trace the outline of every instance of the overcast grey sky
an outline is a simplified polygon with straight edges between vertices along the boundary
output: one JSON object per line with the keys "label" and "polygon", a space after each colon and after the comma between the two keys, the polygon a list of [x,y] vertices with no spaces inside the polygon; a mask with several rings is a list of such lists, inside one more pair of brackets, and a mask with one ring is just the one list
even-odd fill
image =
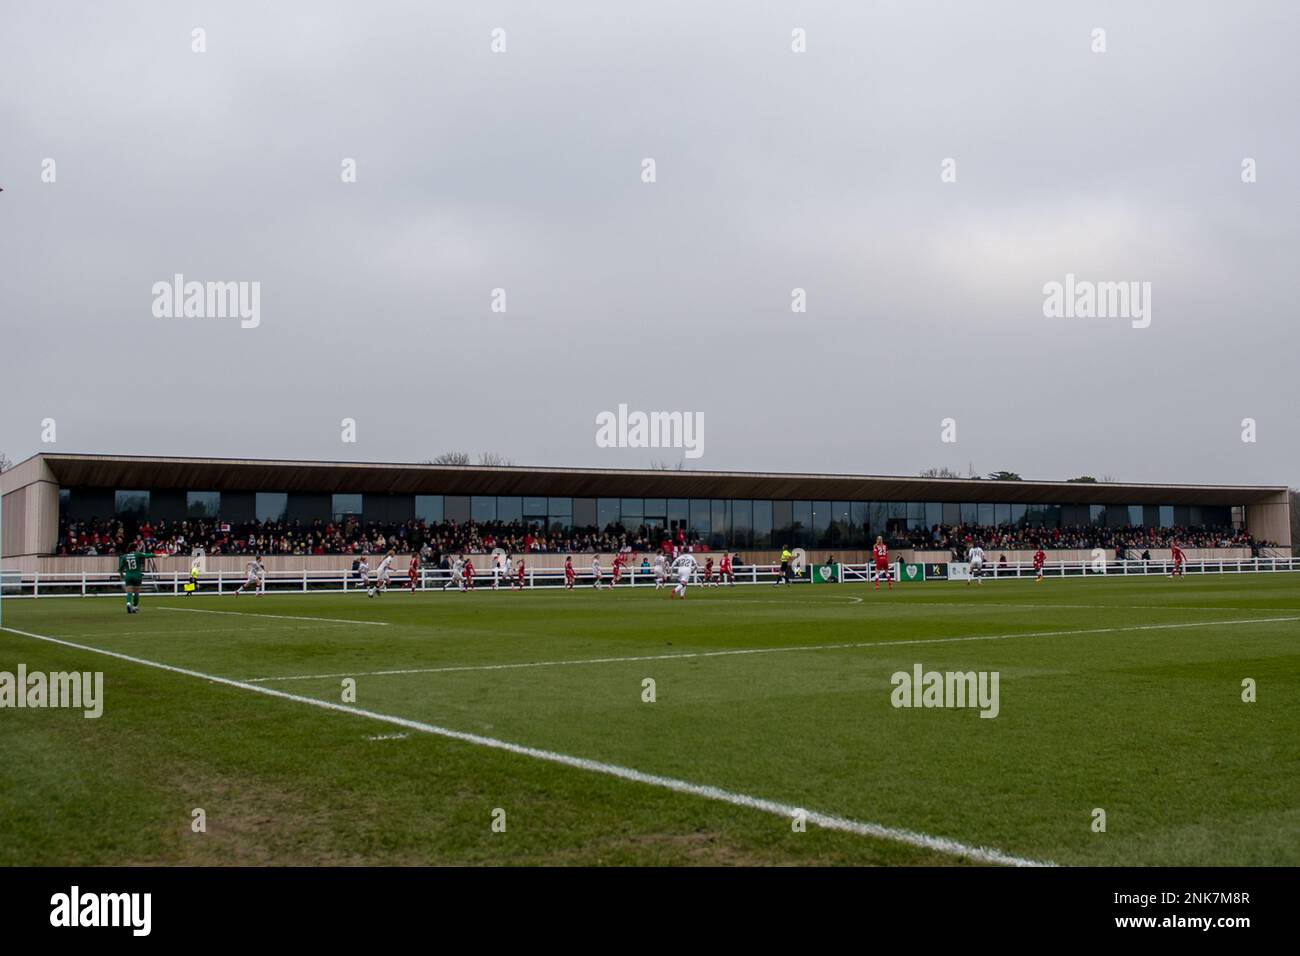
{"label": "overcast grey sky", "polygon": [[[595,416],[618,406],[703,412],[706,452],[690,468],[910,474],[935,465],[1063,479],[1085,472],[1139,481],[1300,483],[1297,330],[1300,3],[1262,3],[609,3],[148,3],[10,4],[0,36],[0,307],[4,336],[0,450],[17,460],[38,451],[415,461],[449,448],[506,453],[521,464],[642,467],[680,452],[596,447]],[[175,275],[261,283],[260,327],[241,330],[238,320],[154,318],[151,287]],[[1043,285],[1069,273],[1095,281],[1151,282],[1151,320],[1044,318]],[[341,418],[357,419],[357,443],[340,442]],[[807,314],[791,313],[792,288],[807,290]],[[940,443],[943,418],[957,419],[957,443]],[[1258,442],[1241,442],[1242,418],[1258,420]],[[57,420],[57,444],[41,444],[42,419]],[[491,290],[506,289],[508,312],[490,312]],[[957,182],[941,183],[941,161],[956,159]],[[1256,159],[1258,182],[1240,181],[1245,157]],[[656,160],[657,182],[640,181],[644,157]],[[807,53],[791,51],[793,29],[806,29]],[[341,162],[356,159],[357,182],[341,182]],[[192,52],[192,29],[206,30],[206,53]],[[505,29],[506,53],[490,51],[496,27]],[[41,182],[44,159],[55,159],[56,182]],[[1096,27],[1105,28],[1105,53],[1092,52]]]}

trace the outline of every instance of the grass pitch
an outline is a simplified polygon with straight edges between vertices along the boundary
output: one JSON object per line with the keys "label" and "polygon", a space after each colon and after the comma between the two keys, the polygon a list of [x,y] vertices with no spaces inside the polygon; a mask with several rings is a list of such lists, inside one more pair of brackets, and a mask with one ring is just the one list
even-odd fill
{"label": "grass pitch", "polygon": [[[71,710],[0,709],[0,864],[958,864],[989,861],[969,847],[1028,861],[1076,865],[1300,864],[1300,575],[1263,574],[1168,578],[902,584],[891,593],[865,586],[692,588],[685,603],[649,589],[408,594],[143,597],[141,615],[127,616],[120,599],[5,600],[0,635],[0,671],[104,671],[104,714],[95,720]],[[999,672],[999,714],[986,720],[974,709],[899,709],[891,705],[891,674],[924,670]],[[598,763],[589,769],[428,731],[434,727]],[[205,678],[225,678],[305,699],[275,696]],[[818,825],[819,813],[854,823],[847,832]],[[814,814],[803,833],[794,828],[791,807]],[[356,703],[343,703],[343,678],[356,680]],[[1258,701],[1242,702],[1245,678],[1256,682]],[[204,810],[207,832],[193,832],[194,809]],[[1093,832],[1096,808],[1106,811],[1106,832]],[[645,679],[654,680],[655,701],[645,702]]]}

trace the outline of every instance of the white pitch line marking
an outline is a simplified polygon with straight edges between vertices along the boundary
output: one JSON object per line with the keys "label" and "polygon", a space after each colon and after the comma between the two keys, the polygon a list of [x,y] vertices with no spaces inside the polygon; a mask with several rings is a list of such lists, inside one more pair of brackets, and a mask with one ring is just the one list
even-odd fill
{"label": "white pitch line marking", "polygon": [[362,625],[369,626],[389,626],[389,622],[325,618],[320,617],[273,614],[264,614],[253,612],[222,611],[196,608],[185,608],[161,605],[155,605],[154,609],[159,610],[207,614],[245,616],[259,618],[283,619],[330,623]]}
{"label": "white pitch line marking", "polygon": [[389,724],[406,729],[501,751],[762,812],[790,820],[803,810],[807,821],[823,828],[891,841],[985,863],[1019,866],[1056,866],[1050,861],[1039,861],[1010,855],[994,848],[972,846],[947,838],[808,810],[793,805],[598,761],[527,746],[334,702],[315,699],[241,681],[200,672],[5,626],[0,629],[29,638],[289,701]]}
{"label": "white pitch line marking", "polygon": [[259,683],[351,677],[390,676],[477,671],[489,671],[573,665],[590,665],[766,654],[840,650],[1012,639],[1026,637],[1053,637],[1162,629],[1300,621],[1300,617],[1200,622],[1188,622],[1119,627],[922,639],[737,649],[636,656],[522,662],[498,664],[399,669],[364,672],[357,671],[309,675],[275,676],[248,678],[249,683]]}

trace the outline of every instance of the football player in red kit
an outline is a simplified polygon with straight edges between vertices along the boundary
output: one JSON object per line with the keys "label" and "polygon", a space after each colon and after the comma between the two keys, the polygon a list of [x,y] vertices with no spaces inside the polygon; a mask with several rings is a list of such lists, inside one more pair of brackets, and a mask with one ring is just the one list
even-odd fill
{"label": "football player in red kit", "polygon": [[617,585],[621,579],[622,571],[626,556],[624,552],[620,551],[614,558],[612,564],[612,580],[610,586],[611,588]]}
{"label": "football player in red kit", "polygon": [[1043,549],[1039,546],[1033,557],[1033,565],[1036,575],[1036,583],[1041,582],[1044,578],[1044,567],[1046,555]]}
{"label": "football player in red kit", "polygon": [[889,562],[888,547],[884,542],[882,536],[878,536],[872,550],[876,575],[875,584],[875,589],[879,589],[879,581],[882,575],[886,577],[888,589],[892,589],[892,577],[889,573]]}
{"label": "football player in red kit", "polygon": [[714,566],[712,557],[706,559],[704,574],[704,582],[705,586],[716,586],[714,579]]}
{"label": "football player in red kit", "polygon": [[412,555],[408,568],[408,586],[413,596],[415,595],[417,588],[419,573],[420,559],[418,553]]}
{"label": "football player in red kit", "polygon": [[525,583],[525,563],[521,555],[515,569],[515,580],[512,584],[512,589],[516,589],[523,590]]}
{"label": "football player in red kit", "polygon": [[564,569],[565,583],[566,588],[572,590],[576,579],[576,572],[572,564],[572,560],[571,556],[566,556]]}
{"label": "football player in red kit", "polygon": [[471,560],[466,558],[463,569],[464,581],[462,588],[464,590],[474,590],[474,582],[475,570]]}
{"label": "football player in red kit", "polygon": [[1183,577],[1183,567],[1185,556],[1183,552],[1176,541],[1172,543],[1171,551],[1174,568],[1171,574],[1171,578],[1175,576]]}
{"label": "football player in red kit", "polygon": [[721,559],[719,569],[719,579],[720,583],[725,582],[730,586],[735,584],[730,553],[725,553]]}

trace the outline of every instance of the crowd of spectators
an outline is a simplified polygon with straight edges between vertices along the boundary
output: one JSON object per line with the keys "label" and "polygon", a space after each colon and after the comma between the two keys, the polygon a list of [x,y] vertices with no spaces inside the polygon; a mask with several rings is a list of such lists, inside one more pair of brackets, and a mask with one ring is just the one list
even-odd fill
{"label": "crowd of spectators", "polygon": [[[113,555],[136,547],[162,555],[191,555],[201,548],[206,554],[327,555],[419,551],[427,555],[488,553],[499,547],[510,553],[610,553],[622,550],[644,553],[660,550],[669,539],[680,550],[709,551],[708,543],[693,532],[643,527],[631,530],[618,525],[550,531],[520,522],[444,522],[431,524],[418,520],[388,524],[325,520],[229,523],[218,519],[193,518],[171,521],[78,520],[61,522],[58,555]],[[929,529],[895,530],[885,535],[889,547],[947,551],[960,555],[977,542],[986,549],[1105,549],[1127,552],[1168,547],[1175,539],[1185,548],[1260,547],[1268,543],[1255,541],[1242,530],[1229,528],[1164,528],[1072,526],[1054,528],[955,526],[937,525]]]}
{"label": "crowd of spectators", "polygon": [[[420,551],[438,553],[489,553],[498,547],[508,552],[608,553],[626,549],[636,552],[654,552],[667,540],[666,533],[642,527],[631,532],[619,525],[610,525],[603,532],[593,527],[550,531],[520,522],[445,522],[433,524],[418,520],[396,523],[362,523],[356,520],[274,521],[231,523],[216,519],[128,522],[121,519],[61,521],[58,555],[111,555],[136,547],[161,555],[189,555],[201,548],[206,554],[325,555]],[[672,533],[678,546],[693,546],[698,550],[708,550],[695,536],[682,531]]]}
{"label": "crowd of spectators", "polygon": [[977,543],[987,551],[996,549],[1025,550],[1041,547],[1046,550],[1099,548],[1124,553],[1167,548],[1176,541],[1182,548],[1251,548],[1253,552],[1268,543],[1256,541],[1242,529],[1211,527],[1185,527],[1153,528],[1132,526],[1112,528],[1084,525],[1049,528],[1006,525],[998,527],[936,525],[929,529],[916,529],[894,535],[896,544],[919,549],[964,552]]}

